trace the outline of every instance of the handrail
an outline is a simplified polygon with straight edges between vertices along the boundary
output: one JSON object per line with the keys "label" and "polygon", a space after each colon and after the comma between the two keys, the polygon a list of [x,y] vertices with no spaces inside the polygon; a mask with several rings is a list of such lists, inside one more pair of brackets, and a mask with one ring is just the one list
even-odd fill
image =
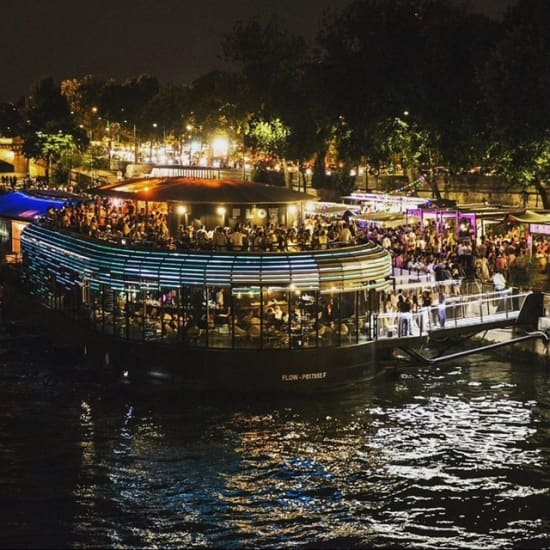
{"label": "handrail", "polygon": [[490,321],[513,320],[518,317],[526,297],[532,293],[531,291],[516,293],[511,289],[501,292],[491,292],[480,294],[474,294],[447,298],[446,307],[446,318],[444,327],[439,322],[438,305],[433,305],[414,313],[384,312],[373,314],[373,323],[376,328],[375,333],[375,339],[384,338],[395,338],[411,336],[425,336],[434,331],[450,328],[473,326]]}
{"label": "handrail", "polygon": [[550,339],[548,333],[541,331],[533,331],[522,336],[516,337],[506,341],[496,342],[449,354],[430,358],[415,350],[410,348],[405,348],[402,350],[410,355],[410,356],[426,365],[431,365],[450,360],[451,359],[455,359],[469,355],[498,348],[528,340],[536,339],[542,339],[547,345]]}

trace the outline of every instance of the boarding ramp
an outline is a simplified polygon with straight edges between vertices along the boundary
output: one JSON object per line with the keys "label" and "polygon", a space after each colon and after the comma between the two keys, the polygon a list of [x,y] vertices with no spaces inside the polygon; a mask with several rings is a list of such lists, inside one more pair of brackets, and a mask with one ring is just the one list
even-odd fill
{"label": "boarding ramp", "polygon": [[439,332],[445,332],[450,330],[463,329],[465,333],[471,328],[480,330],[517,325],[536,328],[539,317],[543,314],[542,297],[540,293],[524,292],[512,288],[500,292],[496,291],[465,295],[447,296],[445,306],[446,319],[443,327],[440,321],[439,304],[424,308],[417,312],[412,313],[382,312],[374,315],[373,322],[373,338],[378,340],[382,339],[409,338],[433,336]]}

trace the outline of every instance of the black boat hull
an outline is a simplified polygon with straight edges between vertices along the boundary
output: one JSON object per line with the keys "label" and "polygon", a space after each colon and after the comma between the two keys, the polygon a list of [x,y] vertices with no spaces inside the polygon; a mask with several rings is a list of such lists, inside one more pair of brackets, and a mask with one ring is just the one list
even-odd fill
{"label": "black boat hull", "polygon": [[289,349],[230,349],[194,348],[175,343],[139,342],[115,338],[107,334],[95,332],[89,324],[69,318],[64,313],[46,308],[28,294],[18,285],[5,282],[4,319],[11,319],[41,332],[45,336],[42,340],[59,354],[59,362],[64,352],[111,377],[130,380],[149,379],[192,390],[217,390],[233,392],[295,392],[302,393],[337,390],[376,375],[377,356],[385,350],[378,350],[374,341],[343,347],[332,347]]}

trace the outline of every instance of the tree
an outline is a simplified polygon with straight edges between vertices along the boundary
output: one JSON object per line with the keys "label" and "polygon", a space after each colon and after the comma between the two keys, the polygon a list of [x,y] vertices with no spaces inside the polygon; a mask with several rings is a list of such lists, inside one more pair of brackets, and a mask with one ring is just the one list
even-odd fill
{"label": "tree", "polygon": [[545,185],[549,179],[550,111],[547,106],[550,95],[550,42],[548,35],[550,24],[550,4],[544,0],[521,0],[508,11],[503,23],[503,35],[494,48],[480,75],[480,80],[484,94],[484,100],[491,118],[492,129],[490,146],[487,150],[488,157],[511,183],[519,183],[527,191],[532,184],[540,196],[545,209],[550,208],[550,199]]}
{"label": "tree", "polygon": [[[421,165],[434,165],[435,159],[456,164],[464,163],[475,148],[471,145],[481,143],[485,119],[479,113],[479,90],[475,77],[478,60],[484,60],[495,29],[485,17],[467,14],[461,6],[432,0],[399,0],[392,2],[376,0],[355,0],[341,11],[326,17],[318,37],[327,86],[332,99],[329,109],[333,115],[347,122],[344,138],[336,136],[336,145],[340,156],[352,164],[362,160],[375,167],[388,164],[399,143],[409,168],[409,178],[417,179],[411,170]],[[430,178],[434,195],[439,196],[435,178]],[[409,146],[421,148],[417,151],[404,152]],[[392,136],[392,147],[387,141]]]}
{"label": "tree", "polygon": [[49,180],[51,172],[52,163],[59,159],[59,151],[65,147],[74,147],[83,151],[88,142],[85,132],[74,124],[66,98],[62,95],[60,87],[52,78],[49,77],[36,82],[31,89],[31,93],[27,98],[23,110],[27,122],[22,137],[24,138],[23,153],[29,158],[46,160],[46,175]]}
{"label": "tree", "polygon": [[434,177],[434,169],[440,159],[437,138],[432,137],[429,132],[409,117],[407,111],[402,119],[398,117],[382,124],[381,135],[387,136],[382,140],[385,144],[386,158],[393,158],[397,159],[407,177],[410,184],[427,180],[432,189],[433,195],[436,199],[441,200],[441,195]]}
{"label": "tree", "polygon": [[40,130],[44,131],[49,130],[55,131],[74,128],[74,124],[68,103],[66,99],[61,93],[60,86],[50,77],[49,77],[36,82],[31,89],[30,95],[26,98],[25,109],[28,124],[32,131]]}
{"label": "tree", "polygon": [[285,107],[288,97],[285,91],[296,73],[297,67],[307,51],[306,45],[303,38],[289,35],[276,18],[272,18],[263,26],[256,18],[247,22],[237,22],[230,33],[226,34],[222,40],[222,49],[225,59],[240,66],[245,83],[250,105],[258,115],[267,119],[280,116]]}
{"label": "tree", "polygon": [[241,74],[221,71],[212,71],[195,80],[188,89],[188,108],[182,115],[188,137],[206,142],[221,132],[239,149],[242,157],[244,157],[244,137],[248,130],[251,116],[249,108],[249,98],[246,93],[246,84]]}
{"label": "tree", "polygon": [[157,78],[152,76],[143,74],[133,79],[129,79],[121,83],[114,80],[107,81],[102,90],[98,107],[104,119],[120,124],[120,130],[128,141],[134,141],[137,134],[150,134],[152,122],[146,109],[147,104],[159,93],[159,84]]}
{"label": "tree", "polygon": [[98,110],[100,108],[103,91],[105,86],[105,82],[91,75],[87,75],[80,79],[69,79],[61,82],[61,93],[66,99],[68,104],[74,121],[77,125],[81,124],[87,128],[91,128],[94,109]]}
{"label": "tree", "polygon": [[[245,144],[260,152],[268,159],[285,159],[290,131],[279,119],[270,121],[258,120],[252,121]],[[265,167],[262,162],[256,164],[256,172],[262,175],[262,180],[266,178]]]}
{"label": "tree", "polygon": [[142,118],[150,129],[151,137],[156,138],[169,135],[178,135],[184,132],[186,119],[190,110],[189,99],[189,86],[173,85],[168,84],[166,85],[161,85],[157,94],[150,98],[143,108]]}
{"label": "tree", "polygon": [[494,149],[489,153],[499,172],[509,182],[519,183],[523,188],[525,193],[532,186],[541,198],[544,209],[550,209],[550,199],[546,185],[550,178],[550,136],[542,137],[538,140],[526,141],[512,145],[508,145],[503,142],[494,145]]}
{"label": "tree", "polygon": [[24,120],[20,111],[14,103],[0,103],[0,135],[4,137],[15,137],[19,136],[23,133],[25,126]]}
{"label": "tree", "polygon": [[[35,144],[35,159],[42,159],[46,161],[46,178],[49,182],[52,171],[52,165],[56,163],[63,158],[68,164],[70,169],[73,157],[78,150],[77,145],[73,136],[69,134],[63,134],[60,132],[57,134],[46,134],[37,130]],[[66,173],[61,170],[59,174],[61,181],[66,181]]]}
{"label": "tree", "polygon": [[252,123],[248,136],[249,142],[255,147],[265,152],[270,153],[279,157],[284,157],[286,150],[290,130],[278,119],[268,122],[267,121],[259,120]]}
{"label": "tree", "polygon": [[[276,153],[282,165],[286,184],[289,184],[287,160],[295,158],[299,166],[319,148],[317,139],[319,135],[318,126],[315,120],[315,97],[322,94],[321,88],[317,89],[311,86],[315,75],[306,43],[302,37],[292,36],[283,29],[277,20],[273,18],[262,26],[256,19],[246,23],[240,22],[235,25],[231,33],[225,36],[222,42],[222,48],[226,59],[240,67],[241,101],[246,107],[246,114],[241,110],[242,119],[250,130],[256,132],[266,124],[271,129],[270,134],[280,136],[279,126],[287,128],[285,139],[277,142]],[[257,139],[252,135],[249,143],[259,143]]]}

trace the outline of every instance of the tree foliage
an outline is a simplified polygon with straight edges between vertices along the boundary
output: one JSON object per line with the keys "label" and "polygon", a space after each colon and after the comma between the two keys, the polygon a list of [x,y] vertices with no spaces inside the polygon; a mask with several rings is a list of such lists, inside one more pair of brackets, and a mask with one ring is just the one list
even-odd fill
{"label": "tree foliage", "polygon": [[92,75],[63,81],[60,88],[51,77],[35,83],[23,105],[0,104],[0,129],[3,135],[21,135],[25,141],[25,155],[38,158],[45,153],[39,135],[72,135],[77,147],[84,148],[92,134],[95,142],[107,133],[132,141],[164,138],[205,140],[222,131],[244,156],[246,147],[254,158],[276,157],[285,167],[292,160],[305,178],[305,167],[314,165],[313,184],[340,190],[350,187],[348,174],[359,165],[378,171],[398,163],[411,181],[426,173],[436,197],[439,192],[433,176],[438,165],[455,174],[475,165],[495,171],[513,183],[536,189],[549,209],[547,196],[550,114],[547,101],[550,96],[550,3],[545,0],[517,0],[500,23],[472,12],[457,0],[353,0],[343,8],[328,10],[320,24],[314,44],[290,33],[277,19],[240,21],[223,38],[220,45],[228,70],[209,72],[188,85],[159,84],[156,77],[144,74],[123,81],[98,79]]}
{"label": "tree foliage", "polygon": [[46,177],[48,181],[52,170],[52,165],[63,159],[68,163],[73,159],[78,150],[77,144],[74,138],[71,134],[64,134],[60,132],[56,134],[52,133],[48,134],[41,131],[37,131],[34,143],[34,158],[37,160],[43,159],[46,163]]}
{"label": "tree foliage", "polygon": [[67,136],[76,148],[83,149],[87,144],[87,138],[85,132],[80,128],[76,126],[66,99],[61,93],[60,86],[51,77],[35,82],[22,110],[27,122],[21,135],[24,139],[23,152],[27,157],[37,159],[47,159],[49,163],[55,156],[53,150],[60,136]]}
{"label": "tree foliage", "polygon": [[287,145],[290,132],[289,128],[282,123],[279,119],[269,121],[259,120],[252,123],[251,128],[248,134],[248,143],[258,149],[281,158],[286,156]]}
{"label": "tree foliage", "polygon": [[22,114],[15,104],[7,102],[3,103],[0,103],[0,135],[6,137],[15,137],[23,134],[25,127],[25,123]]}
{"label": "tree foliage", "polygon": [[502,36],[496,43],[480,75],[484,101],[491,120],[491,139],[488,154],[498,171],[511,182],[519,183],[527,189],[532,184],[541,197],[545,208],[550,208],[550,201],[544,183],[548,182],[549,170],[548,162],[550,135],[550,113],[548,106],[550,95],[550,39],[547,32],[550,27],[550,4],[543,0],[521,0],[508,12],[503,24]]}

